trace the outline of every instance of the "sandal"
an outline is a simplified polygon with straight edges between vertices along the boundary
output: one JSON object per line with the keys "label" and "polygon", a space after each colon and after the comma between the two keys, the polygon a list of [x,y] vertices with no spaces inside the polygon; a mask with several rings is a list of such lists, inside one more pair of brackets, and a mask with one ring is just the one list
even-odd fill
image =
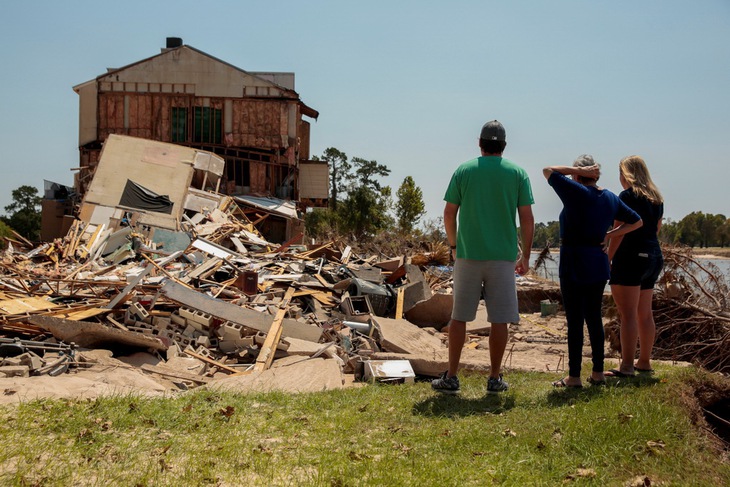
{"label": "sandal", "polygon": [[589,376],[587,379],[587,382],[594,386],[602,386],[606,385],[606,381],[604,380],[596,380]]}
{"label": "sandal", "polygon": [[566,383],[565,378],[563,378],[557,381],[553,382],[552,381],[552,386],[558,388],[581,388],[584,387],[580,384],[576,385],[571,385]]}
{"label": "sandal", "polygon": [[653,374],[655,371],[652,369],[651,368],[647,369],[636,367],[634,368],[635,372],[647,374]]}
{"label": "sandal", "polygon": [[631,378],[635,377],[635,374],[630,374],[624,373],[617,369],[611,369],[605,373],[605,376],[610,377]]}

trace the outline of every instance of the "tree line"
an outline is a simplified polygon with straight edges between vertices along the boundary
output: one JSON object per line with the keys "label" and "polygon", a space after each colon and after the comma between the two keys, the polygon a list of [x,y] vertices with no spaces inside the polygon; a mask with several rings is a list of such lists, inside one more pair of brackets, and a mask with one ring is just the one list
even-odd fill
{"label": "tree line", "polygon": [[[706,214],[700,211],[696,211],[687,215],[678,222],[668,218],[664,221],[660,229],[659,236],[660,241],[667,244],[681,245],[704,248],[709,247],[725,247],[730,245],[730,220],[721,214]],[[555,247],[559,246],[559,222],[553,221],[548,223],[539,223],[535,224],[534,248]]]}

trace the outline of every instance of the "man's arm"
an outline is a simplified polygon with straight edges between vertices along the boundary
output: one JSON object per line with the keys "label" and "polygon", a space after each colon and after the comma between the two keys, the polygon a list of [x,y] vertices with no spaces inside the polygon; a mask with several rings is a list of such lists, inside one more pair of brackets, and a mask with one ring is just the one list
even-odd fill
{"label": "man's arm", "polygon": [[444,214],[443,216],[445,229],[448,243],[451,248],[450,254],[454,260],[456,256],[457,236],[457,217],[459,206],[453,203],[447,202],[444,209]]}
{"label": "man's arm", "polygon": [[516,272],[520,275],[524,275],[529,271],[530,263],[529,265],[530,256],[534,235],[534,218],[531,205],[518,206],[518,216],[520,224],[521,244],[521,253],[515,267]]}

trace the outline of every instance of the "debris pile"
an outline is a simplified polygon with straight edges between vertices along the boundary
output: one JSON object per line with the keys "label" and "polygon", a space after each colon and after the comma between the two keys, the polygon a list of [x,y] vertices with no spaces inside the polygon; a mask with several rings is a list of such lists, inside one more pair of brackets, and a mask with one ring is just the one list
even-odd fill
{"label": "debris pile", "polygon": [[[664,271],[655,289],[653,307],[656,326],[656,339],[653,356],[658,359],[690,362],[714,372],[730,373],[730,308],[728,283],[721,270],[709,262],[701,262],[692,256],[692,248],[675,246],[663,246],[665,264]],[[619,335],[620,323],[616,317],[606,326],[613,349],[620,350],[620,340]]]}
{"label": "debris pile", "polygon": [[[258,377],[263,371],[284,366],[288,379],[302,383],[301,375],[312,376],[311,367],[327,371],[326,387],[345,384],[344,373],[361,380],[407,381],[418,375],[439,375],[447,361],[447,350],[440,329],[448,323],[452,304],[450,269],[447,265],[448,249],[432,243],[421,253],[393,258],[361,257],[348,246],[335,241],[318,245],[270,244],[238,205],[227,202],[222,208],[191,217],[187,232],[190,244],[169,254],[133,222],[100,236],[99,227],[76,222],[64,238],[34,248],[19,238],[10,240],[1,264],[0,291],[0,376],[56,375],[89,364],[79,358],[84,350],[105,349],[120,357],[143,352],[155,358],[141,365],[142,372],[164,378],[182,390],[216,382],[222,387],[235,378],[248,377],[249,387],[275,387]],[[474,343],[465,351],[464,368],[476,370],[488,370],[488,351],[478,341],[490,331],[485,317],[469,326]],[[534,282],[523,278],[523,304],[528,305]],[[535,302],[550,296],[542,289],[534,294]],[[274,381],[284,380],[280,369]],[[428,263],[422,268],[412,261]]]}
{"label": "debris pile", "polygon": [[[436,376],[447,366],[447,350],[439,330],[447,324],[452,309],[450,251],[443,243],[431,243],[394,256],[359,254],[340,240],[304,246],[301,220],[293,202],[252,195],[227,197],[218,193],[224,164],[217,155],[200,150],[114,134],[108,138],[75,218],[61,215],[65,220],[54,228],[67,228],[65,235],[36,247],[16,234],[2,254],[0,276],[0,377],[58,375],[100,362],[122,367],[112,359],[133,356],[142,361],[138,369],[180,389],[201,386],[273,388],[290,379],[295,390],[343,387],[348,373],[356,379],[407,381],[417,374]],[[462,362],[466,369],[487,370],[490,359],[479,338],[490,332],[485,313],[469,327],[471,342]],[[548,291],[528,279],[520,279],[526,291],[520,297],[524,310],[539,308],[540,301],[560,297],[556,285]],[[107,350],[113,358],[91,352]]]}

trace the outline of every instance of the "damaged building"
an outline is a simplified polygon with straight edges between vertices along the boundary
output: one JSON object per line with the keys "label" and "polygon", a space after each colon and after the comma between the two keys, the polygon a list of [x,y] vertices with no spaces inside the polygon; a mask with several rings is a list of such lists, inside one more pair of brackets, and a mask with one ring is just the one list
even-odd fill
{"label": "damaged building", "polygon": [[[208,161],[219,160],[224,163],[216,175],[209,171],[193,171],[190,183],[182,188],[194,187],[200,191],[235,196],[239,206],[255,209],[273,210],[268,224],[273,241],[284,241],[298,230],[291,228],[291,214],[309,207],[326,206],[328,195],[328,167],[326,163],[310,160],[310,119],[317,120],[319,113],[304,103],[295,89],[295,74],[288,72],[252,72],[241,69],[183,43],[181,38],[167,38],[167,45],[155,56],[107,72],[72,89],[79,95],[79,139],[80,163],[74,178],[74,187],[78,201],[94,202],[87,195],[96,176],[105,143],[113,136],[124,136],[177,145],[207,154]],[[44,205],[44,220],[62,219],[68,202]],[[145,183],[121,176],[130,182],[125,194],[129,195],[136,188],[138,196],[144,193]],[[124,173],[126,162],[120,159],[118,173]],[[69,228],[58,224],[46,224],[47,228]],[[158,190],[151,193],[164,197],[167,192]],[[115,202],[116,206],[129,206]]]}

